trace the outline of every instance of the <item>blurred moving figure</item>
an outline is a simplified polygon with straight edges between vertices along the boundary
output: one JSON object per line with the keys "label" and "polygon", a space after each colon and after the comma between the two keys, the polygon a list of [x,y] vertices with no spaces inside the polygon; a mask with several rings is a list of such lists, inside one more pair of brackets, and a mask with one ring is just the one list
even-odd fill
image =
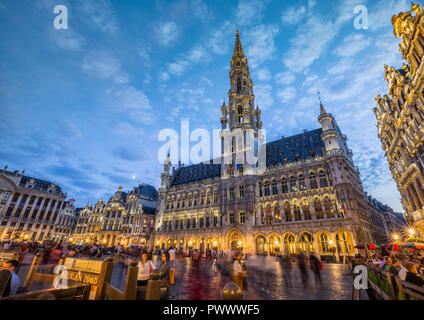
{"label": "blurred moving figure", "polygon": [[321,261],[312,253],[311,253],[309,258],[310,262],[310,268],[314,275],[316,285],[318,286],[322,284],[321,275],[322,264]]}
{"label": "blurred moving figure", "polygon": [[301,252],[297,255],[297,262],[301,277],[302,284],[305,289],[307,286],[308,279],[308,275],[306,265],[306,259],[305,255]]}

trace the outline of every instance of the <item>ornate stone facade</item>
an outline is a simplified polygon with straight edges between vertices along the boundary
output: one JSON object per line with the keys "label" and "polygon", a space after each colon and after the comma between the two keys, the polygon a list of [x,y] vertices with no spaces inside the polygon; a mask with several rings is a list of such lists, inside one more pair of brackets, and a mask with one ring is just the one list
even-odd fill
{"label": "ornate stone facade", "polygon": [[96,243],[114,246],[119,244],[127,246],[131,244],[138,244],[148,247],[151,233],[154,227],[155,214],[156,210],[157,191],[153,186],[142,184],[127,193],[122,191],[120,186],[114,196],[106,203],[100,199],[94,206],[86,205],[80,212],[75,232],[72,236],[72,241],[78,243]]}
{"label": "ornate stone facade", "polygon": [[266,144],[266,167],[263,173],[246,161],[248,154],[247,131],[252,131],[259,146],[263,137],[261,133],[262,125],[260,108],[254,106],[253,83],[251,79],[248,64],[237,32],[233,56],[231,60],[229,102],[222,105],[221,126],[222,150],[220,164],[201,164],[186,166],[180,165],[170,173],[171,163],[169,157],[164,165],[159,193],[156,229],[153,235],[156,247],[176,246],[188,251],[195,248],[204,253],[208,247],[226,251],[242,247],[245,252],[260,254],[293,254],[299,251],[314,252],[324,259],[337,259],[354,253],[354,245],[358,242],[369,242],[374,241],[368,202],[363,190],[358,168],[353,163],[351,150],[346,145],[347,138],[341,132],[333,116],[327,112],[321,102],[318,120],[321,128],[271,142]]}
{"label": "ornate stone facade", "polygon": [[423,146],[424,138],[424,101],[423,97],[424,83],[424,65],[423,61],[424,47],[424,14],[419,5],[412,4],[411,11],[393,16],[392,21],[394,28],[394,35],[398,38],[402,38],[400,45],[400,51],[407,62],[401,69],[397,70],[392,67],[385,66],[385,79],[388,83],[389,95],[377,96],[377,107],[373,109],[377,119],[378,133],[394,179],[400,192],[403,206],[407,214],[410,224],[414,223],[419,232],[424,236],[424,213],[423,209],[424,203],[424,150]]}
{"label": "ornate stone facade", "polygon": [[0,170],[0,241],[8,240],[33,241],[38,241],[53,240],[53,236],[58,220],[60,211],[65,205],[66,196],[62,191],[60,187],[53,183],[32,177],[25,176],[24,172],[20,173],[18,171],[12,172],[5,170]]}

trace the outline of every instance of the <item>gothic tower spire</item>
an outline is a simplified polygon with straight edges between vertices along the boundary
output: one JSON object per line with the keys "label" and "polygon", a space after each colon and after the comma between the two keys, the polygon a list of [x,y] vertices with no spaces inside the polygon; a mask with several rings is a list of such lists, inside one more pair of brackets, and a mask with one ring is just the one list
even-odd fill
{"label": "gothic tower spire", "polygon": [[254,101],[255,97],[253,93],[253,83],[251,79],[247,58],[245,57],[238,30],[237,29],[233,55],[231,62],[231,67],[229,75],[230,79],[230,89],[228,94],[229,98],[228,111],[228,116],[229,128],[231,131],[237,128],[248,128],[256,130],[261,128],[262,124],[258,119],[259,108],[255,111]]}

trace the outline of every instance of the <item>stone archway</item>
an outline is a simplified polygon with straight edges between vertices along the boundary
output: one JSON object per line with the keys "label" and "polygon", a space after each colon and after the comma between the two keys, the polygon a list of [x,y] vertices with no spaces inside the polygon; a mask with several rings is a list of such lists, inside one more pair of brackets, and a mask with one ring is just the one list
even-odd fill
{"label": "stone archway", "polygon": [[233,250],[242,249],[244,244],[243,241],[243,237],[241,233],[237,230],[233,230],[233,231],[229,233],[228,238],[228,242],[227,246],[229,250]]}
{"label": "stone archway", "polygon": [[255,240],[255,244],[256,252],[257,255],[264,255],[266,254],[266,250],[265,246],[266,244],[266,240],[264,236],[262,235],[258,235]]}

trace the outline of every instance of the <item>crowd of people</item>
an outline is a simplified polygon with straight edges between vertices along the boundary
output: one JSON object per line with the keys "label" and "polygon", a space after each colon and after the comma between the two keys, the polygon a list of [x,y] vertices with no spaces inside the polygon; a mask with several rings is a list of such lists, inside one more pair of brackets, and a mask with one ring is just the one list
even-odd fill
{"label": "crowd of people", "polygon": [[[95,243],[78,245],[62,242],[41,244],[34,242],[17,243],[8,241],[0,243],[0,249],[17,252],[18,259],[7,261],[2,267],[12,272],[12,283],[7,294],[11,295],[16,294],[20,285],[20,280],[17,274],[27,253],[34,255],[40,252],[42,265],[55,266],[63,256],[90,259],[103,259],[108,256],[119,255],[123,260],[128,262],[134,258],[139,260],[137,282],[137,287],[146,287],[153,274],[157,280],[161,280],[165,296],[169,295],[169,284],[173,283],[175,274],[174,261],[186,258],[190,259],[193,267],[199,269],[201,259],[213,261],[231,261],[231,277],[245,295],[248,288],[248,270],[246,262],[250,256],[238,250],[229,252],[219,251],[215,249],[206,249],[203,255],[196,249],[185,252],[179,248],[170,247],[169,249],[159,248],[148,250],[139,246],[133,246],[125,247],[120,245],[109,247]],[[398,276],[402,280],[424,287],[424,257],[417,253],[412,252],[407,254],[403,253],[389,252],[384,249],[380,252],[367,257],[356,255],[351,261],[353,265],[360,264],[372,264],[377,267]],[[323,265],[319,258],[313,254],[298,253],[297,255],[289,258],[279,255],[284,283],[290,287],[292,279],[291,274],[293,266],[292,261],[296,262],[303,288],[307,288],[309,284],[309,274],[312,273],[316,287],[322,285],[321,273]]]}
{"label": "crowd of people", "polygon": [[390,252],[383,248],[382,252],[368,255],[368,258],[358,254],[352,261],[352,265],[365,264],[371,264],[375,267],[390,272],[392,275],[397,276],[402,280],[419,286],[424,287],[424,258],[419,251],[417,252],[411,252],[407,253],[394,251]]}

